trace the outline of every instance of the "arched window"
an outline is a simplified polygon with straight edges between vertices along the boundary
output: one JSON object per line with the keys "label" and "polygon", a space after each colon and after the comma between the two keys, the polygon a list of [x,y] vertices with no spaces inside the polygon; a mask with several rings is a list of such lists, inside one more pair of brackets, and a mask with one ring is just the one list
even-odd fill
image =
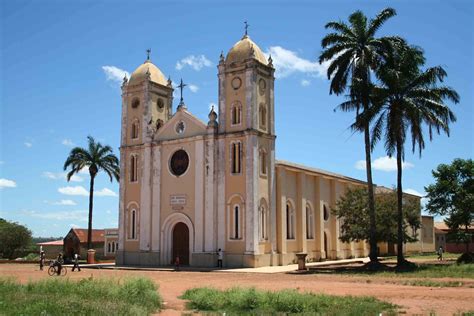
{"label": "arched window", "polygon": [[234,102],[231,108],[231,125],[237,125],[241,124],[241,114],[242,110],[241,106],[239,102]]}
{"label": "arched window", "polygon": [[156,129],[158,130],[162,127],[164,123],[163,124],[163,120],[159,119],[156,121]]}
{"label": "arched window", "polygon": [[129,222],[129,239],[135,240],[136,238],[137,240],[137,213],[136,209],[132,209],[130,213]]}
{"label": "arched window", "polygon": [[323,217],[326,222],[329,218],[329,212],[327,207],[325,203],[323,206]]}
{"label": "arched window", "polygon": [[131,155],[130,158],[130,182],[137,182],[138,178],[138,166],[137,155]]}
{"label": "arched window", "polygon": [[287,235],[287,239],[294,239],[295,237],[295,230],[294,228],[295,224],[294,211],[289,202],[286,205],[286,221]]}
{"label": "arched window", "polygon": [[241,167],[242,147],[242,143],[240,142],[233,142],[231,145],[231,172],[234,174],[240,174],[241,172]]}
{"label": "arched window", "polygon": [[265,150],[263,149],[261,149],[260,152],[260,160],[259,158],[260,164],[260,174],[263,175],[267,175],[267,155]]}
{"label": "arched window", "polygon": [[266,120],[267,112],[266,107],[262,102],[259,107],[259,124],[261,129],[265,129],[266,127]]}
{"label": "arched window", "polygon": [[112,249],[111,250],[112,253],[115,253],[115,243],[113,240],[112,244],[112,248],[111,246]]}
{"label": "arched window", "polygon": [[240,222],[241,212],[240,207],[239,205],[235,205],[233,206],[232,215],[232,221],[233,225],[232,234],[232,239],[240,239],[241,237],[241,232],[240,234],[241,227]]}
{"label": "arched window", "polygon": [[117,242],[115,245],[115,251],[118,251],[118,246],[119,246]]}
{"label": "arched window", "polygon": [[111,244],[109,241],[107,248],[107,252],[110,253],[111,251]]}
{"label": "arched window", "polygon": [[140,104],[140,100],[137,98],[135,98],[133,99],[131,104],[132,108],[137,108]]}
{"label": "arched window", "polygon": [[313,239],[314,237],[314,217],[312,207],[311,209],[310,205],[306,205],[306,238],[309,239]]}
{"label": "arched window", "polygon": [[259,239],[262,240],[266,240],[268,239],[267,230],[267,210],[264,204],[259,207]]}
{"label": "arched window", "polygon": [[137,119],[132,122],[131,131],[131,139],[137,139],[139,136],[139,120]]}

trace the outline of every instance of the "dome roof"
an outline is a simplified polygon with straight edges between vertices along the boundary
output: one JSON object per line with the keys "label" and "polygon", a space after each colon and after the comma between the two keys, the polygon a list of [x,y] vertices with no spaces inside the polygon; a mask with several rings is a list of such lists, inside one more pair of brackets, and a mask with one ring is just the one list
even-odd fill
{"label": "dome roof", "polygon": [[226,59],[226,63],[229,63],[246,60],[246,59],[253,58],[265,65],[269,64],[265,56],[261,50],[247,35],[243,35],[245,36],[233,46],[228,53]]}
{"label": "dome roof", "polygon": [[136,84],[144,80],[147,76],[147,70],[150,74],[150,80],[156,83],[166,86],[168,83],[160,69],[149,60],[146,60],[143,64],[138,67],[130,76],[129,84],[132,85]]}

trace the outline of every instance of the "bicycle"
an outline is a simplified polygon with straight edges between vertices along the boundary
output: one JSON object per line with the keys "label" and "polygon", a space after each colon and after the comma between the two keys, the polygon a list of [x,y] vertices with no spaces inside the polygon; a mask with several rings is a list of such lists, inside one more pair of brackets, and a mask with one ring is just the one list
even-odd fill
{"label": "bicycle", "polygon": [[[58,266],[53,262],[50,262],[50,266],[48,270],[48,273],[50,276],[57,275],[58,270]],[[61,275],[64,276],[67,274],[67,270],[65,266],[62,266],[61,269]]]}

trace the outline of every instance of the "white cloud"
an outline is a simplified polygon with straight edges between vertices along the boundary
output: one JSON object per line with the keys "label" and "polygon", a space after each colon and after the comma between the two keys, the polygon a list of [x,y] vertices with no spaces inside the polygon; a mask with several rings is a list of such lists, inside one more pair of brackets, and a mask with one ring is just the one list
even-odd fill
{"label": "white cloud", "polygon": [[199,89],[199,87],[198,86],[193,84],[189,84],[189,88],[191,92],[196,93]]}
{"label": "white cloud", "polygon": [[[380,157],[372,161],[372,169],[376,170],[389,172],[392,171],[396,171],[397,169],[397,162],[395,158],[393,157],[383,156],[385,157]],[[366,168],[365,160],[360,160],[355,163],[355,168],[361,170],[365,170]],[[405,169],[413,168],[414,166],[415,165],[409,162],[403,162],[402,164],[402,168]]]}
{"label": "white cloud", "polygon": [[94,195],[99,196],[108,196],[117,197],[118,195],[113,191],[107,188],[103,188],[102,190],[96,191],[95,190]]}
{"label": "white cloud", "polygon": [[102,70],[103,70],[106,76],[106,80],[108,81],[112,81],[118,83],[122,83],[125,75],[129,78],[130,78],[130,74],[126,71],[117,67],[113,66],[102,66]]}
{"label": "white cloud", "polygon": [[78,172],[81,174],[85,174],[89,175],[89,167],[87,166],[85,167],[84,167]]}
{"label": "white cloud", "polygon": [[61,205],[74,206],[78,204],[72,200],[68,200],[52,201],[47,201],[47,200],[43,202],[50,204],[51,205]]}
{"label": "white cloud", "polygon": [[297,52],[292,51],[284,48],[280,46],[272,46],[264,53],[267,57],[271,55],[273,62],[273,64],[276,70],[275,75],[278,78],[283,78],[288,76],[294,73],[301,73],[308,74],[312,76],[317,77],[326,78],[327,74],[327,69],[329,65],[329,61],[321,64],[317,61],[313,61],[302,58],[298,56]]}
{"label": "white cloud", "polygon": [[28,148],[30,148],[34,145],[30,142],[24,142],[24,145]]}
{"label": "white cloud", "polygon": [[50,212],[42,212],[27,210],[23,210],[20,212],[24,215],[32,217],[37,218],[62,221],[63,220],[71,220],[84,221],[84,222],[88,220],[88,212],[85,210],[68,211]]}
{"label": "white cloud", "polygon": [[0,165],[4,164],[5,162],[4,161],[0,161]]}
{"label": "white cloud", "polygon": [[204,67],[210,67],[213,65],[211,61],[207,59],[204,55],[194,56],[196,55],[189,55],[176,63],[176,69],[179,70],[183,69],[186,65],[192,68],[197,71],[199,71]]}
{"label": "white cloud", "polygon": [[17,186],[15,181],[6,179],[4,178],[0,178],[0,190],[4,188],[15,188]]}
{"label": "white cloud", "polygon": [[[84,188],[83,186],[69,186],[65,187],[58,188],[58,192],[65,195],[78,196],[89,196],[89,191]],[[110,196],[114,197],[118,196],[115,192],[107,188],[103,188],[102,190],[94,191],[94,196]]]}
{"label": "white cloud", "polygon": [[[43,172],[43,176],[50,179],[55,180],[60,180],[62,179],[67,180],[67,174],[68,173],[64,172],[55,173],[47,171],[45,172]],[[71,177],[70,181],[75,182],[81,182],[85,180],[80,176],[76,174],[75,174]]]}
{"label": "white cloud", "polygon": [[62,187],[58,189],[58,192],[65,195],[80,196],[89,196],[89,193],[84,187],[80,186],[69,186],[65,187]]}
{"label": "white cloud", "polygon": [[311,83],[311,81],[304,79],[302,79],[300,83],[301,83],[301,86],[305,87],[310,85]]}
{"label": "white cloud", "polygon": [[69,225],[71,228],[77,229],[75,228],[80,228],[80,226],[76,224],[72,223]]}
{"label": "white cloud", "polygon": [[62,142],[63,145],[71,147],[75,146],[75,145],[72,141],[71,139],[64,139]]}

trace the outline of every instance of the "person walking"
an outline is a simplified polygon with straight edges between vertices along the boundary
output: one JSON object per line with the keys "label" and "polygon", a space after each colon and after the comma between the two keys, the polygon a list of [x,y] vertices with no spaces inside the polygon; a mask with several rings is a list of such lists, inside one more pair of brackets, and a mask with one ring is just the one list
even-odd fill
{"label": "person walking", "polygon": [[78,272],[82,271],[81,270],[79,266],[78,259],[79,259],[79,255],[77,254],[78,253],[74,254],[74,264],[72,269],[73,273],[76,268],[77,268]]}
{"label": "person walking", "polygon": [[218,268],[222,268],[223,266],[223,252],[220,247],[217,252],[217,266]]}
{"label": "person walking", "polygon": [[43,250],[40,251],[40,256],[39,261],[40,271],[43,271],[44,264],[45,258],[45,254]]}
{"label": "person walking", "polygon": [[441,245],[438,250],[438,260],[441,261],[443,260],[443,253],[444,251]]}

